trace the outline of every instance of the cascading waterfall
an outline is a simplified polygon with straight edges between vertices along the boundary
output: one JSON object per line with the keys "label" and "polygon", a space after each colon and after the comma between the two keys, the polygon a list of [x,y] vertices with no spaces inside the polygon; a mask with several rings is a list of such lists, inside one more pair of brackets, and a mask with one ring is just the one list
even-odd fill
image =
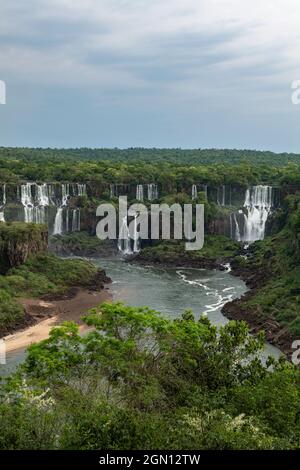
{"label": "cascading waterfall", "polygon": [[143,195],[143,186],[142,184],[138,184],[136,188],[136,199],[139,201],[143,201],[144,196]]}
{"label": "cascading waterfall", "polygon": [[[67,207],[68,201],[70,197],[70,184],[68,183],[62,183],[61,188],[61,204],[57,209],[54,222],[53,235],[60,235],[64,233],[64,208]],[[66,218],[66,231],[69,231],[68,220],[69,222],[69,215],[67,211]]]}
{"label": "cascading waterfall", "polygon": [[80,209],[78,208],[72,210],[72,232],[80,231]]}
{"label": "cascading waterfall", "polygon": [[32,193],[32,188],[35,183],[27,183],[21,185],[21,202],[24,208],[24,220],[27,224],[28,223],[34,222],[34,199]]}
{"label": "cascading waterfall", "polygon": [[4,209],[4,208],[6,204],[6,184],[4,184],[2,188],[2,206],[0,208],[0,222],[5,222]]}
{"label": "cascading waterfall", "polygon": [[[227,186],[223,185],[220,187],[222,188],[220,192],[220,188],[218,186],[217,193],[217,204],[221,206],[225,206],[226,204],[226,187]],[[221,191],[221,195],[220,193]]]}
{"label": "cascading waterfall", "polygon": [[115,197],[116,193],[115,195],[115,186],[116,185],[112,184],[110,186],[110,197],[111,199]]}
{"label": "cascading waterfall", "polygon": [[250,243],[255,241],[264,239],[266,223],[273,206],[273,196],[272,187],[263,185],[254,186],[246,190],[244,206],[243,210],[240,210],[238,214],[236,213],[231,214],[230,218],[231,230],[231,236],[236,240]]}
{"label": "cascading waterfall", "polygon": [[198,195],[197,187],[194,183],[192,186],[192,200],[193,200],[197,199]]}
{"label": "cascading waterfall", "polygon": [[134,237],[133,252],[135,253],[139,253],[140,249],[140,238],[137,229],[137,219],[138,215],[136,212],[134,215]]}
{"label": "cascading waterfall", "polygon": [[[86,184],[74,183],[70,185],[70,183],[63,183],[61,189],[62,190],[61,205],[57,209],[56,215],[55,217],[53,234],[62,234],[65,232],[70,232],[80,231],[80,208],[72,209],[71,230],[70,229],[70,212],[68,208],[68,202],[72,194],[74,197],[86,195]],[[65,224],[63,223],[65,218]]]}
{"label": "cascading waterfall", "polygon": [[46,215],[45,208],[51,204],[49,197],[48,185],[46,183],[39,185],[35,183],[27,183],[21,185],[20,192],[21,202],[24,208],[24,221],[28,223],[30,222],[41,223],[46,223]]}
{"label": "cascading waterfall", "polygon": [[[49,216],[48,207],[55,207],[56,211],[54,219],[53,234],[61,234],[65,232],[80,230],[80,208],[72,209],[72,213],[68,209],[68,204],[71,196],[76,197],[86,195],[86,184],[76,183],[62,183],[61,188],[60,195],[57,195],[57,191],[54,184],[48,183],[38,184],[34,182],[28,182],[17,187],[17,198],[21,203],[24,209],[24,221],[28,223],[32,222],[37,223],[49,223]],[[4,206],[6,203],[6,193],[4,188],[3,197]],[[4,215],[0,209],[0,220],[4,220]]]}
{"label": "cascading waterfall", "polygon": [[156,184],[152,183],[151,183],[147,185],[148,191],[148,200],[151,201],[157,199],[158,199],[158,188]]}
{"label": "cascading waterfall", "polygon": [[59,207],[57,210],[54,223],[53,235],[61,235],[63,232],[63,207]]}
{"label": "cascading waterfall", "polygon": [[45,183],[41,185],[36,185],[36,190],[37,206],[33,208],[34,216],[34,221],[37,223],[46,223],[46,216],[45,207],[50,205],[49,204],[48,185]]}
{"label": "cascading waterfall", "polygon": [[122,224],[119,231],[118,246],[119,251],[120,251],[125,255],[127,255],[132,254],[131,245],[131,240],[129,230],[127,223],[127,215],[122,219]]}
{"label": "cascading waterfall", "polygon": [[241,241],[241,237],[239,225],[237,220],[237,216],[236,213],[232,213],[231,215],[230,213],[230,234],[231,238],[236,240],[237,241]]}
{"label": "cascading waterfall", "polygon": [[62,186],[62,195],[61,206],[67,206],[68,199],[70,198],[70,184],[68,183],[63,183]]}
{"label": "cascading waterfall", "polygon": [[265,228],[267,220],[272,208],[272,187],[259,185],[248,189],[247,188],[244,206],[246,210],[246,215],[243,241],[253,242],[254,241],[263,239],[265,234]]}
{"label": "cascading waterfall", "polygon": [[134,214],[129,214],[134,217],[134,232],[133,237],[130,236],[130,232],[127,221],[127,215],[122,220],[122,224],[119,231],[118,246],[119,251],[121,251],[123,255],[132,255],[140,251],[140,239],[139,234],[137,230],[137,221],[138,213],[135,212]]}
{"label": "cascading waterfall", "polygon": [[86,184],[83,184],[77,183],[76,188],[77,186],[77,194],[78,196],[82,196],[86,194]]}

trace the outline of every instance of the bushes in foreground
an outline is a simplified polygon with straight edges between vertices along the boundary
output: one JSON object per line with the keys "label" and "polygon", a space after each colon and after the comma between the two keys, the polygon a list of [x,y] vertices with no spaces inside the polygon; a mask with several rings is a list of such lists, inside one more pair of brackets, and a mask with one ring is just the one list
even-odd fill
{"label": "bushes in foreground", "polygon": [[30,347],[26,361],[2,388],[0,408],[0,449],[52,448],[63,449],[281,449],[299,448],[300,432],[299,414],[300,408],[299,370],[284,360],[268,359],[265,365],[258,357],[265,341],[261,335],[256,338],[250,336],[245,322],[230,322],[217,330],[205,317],[196,322],[191,312],[185,312],[181,319],[169,320],[146,308],[127,307],[119,304],[102,304],[90,312],[85,321],[94,330],[82,337],[78,333],[78,327],[70,322],[52,330],[50,338]]}

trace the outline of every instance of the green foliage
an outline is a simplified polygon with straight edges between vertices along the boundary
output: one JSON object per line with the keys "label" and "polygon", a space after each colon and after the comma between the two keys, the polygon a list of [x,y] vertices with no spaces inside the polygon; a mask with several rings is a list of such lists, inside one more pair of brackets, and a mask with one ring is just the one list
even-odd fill
{"label": "green foliage", "polygon": [[[169,193],[176,188],[180,191],[194,183],[208,183],[213,186],[223,184],[234,185],[244,187],[250,184],[266,182],[285,186],[291,184],[300,184],[300,172],[299,168],[300,156],[293,154],[276,154],[269,152],[263,152],[243,150],[201,149],[188,150],[180,149],[144,149],[140,148],[124,149],[49,149],[5,148],[1,147],[0,152],[1,181],[14,183],[21,180],[42,181],[61,181],[94,183],[98,187],[104,184],[117,183],[122,184],[155,182],[167,188]],[[84,196],[79,203],[84,207],[86,203]]]}
{"label": "green foliage", "polygon": [[156,262],[168,263],[187,262],[208,261],[221,260],[226,261],[239,253],[240,249],[240,244],[224,236],[218,235],[205,235],[204,244],[203,248],[200,250],[185,251],[184,242],[175,240],[165,241],[155,243],[142,249],[139,257],[144,260]]}
{"label": "green foliage", "polygon": [[300,198],[298,194],[289,196],[284,200],[284,205],[280,210],[280,217],[283,228],[277,233],[253,244],[250,248],[250,255],[247,260],[236,257],[235,262],[245,271],[251,273],[254,279],[259,279],[255,291],[243,304],[251,309],[254,315],[258,315],[264,319],[275,318],[294,338],[299,339],[300,329],[300,319],[299,315],[300,295],[300,227],[299,223],[300,217]]}
{"label": "green foliage", "polygon": [[[300,411],[299,370],[283,360],[269,359],[265,366],[257,356],[264,343],[263,336],[256,338],[250,336],[244,322],[230,322],[218,330],[203,316],[197,323],[190,311],[184,313],[181,319],[169,320],[146,307],[135,308],[118,304],[104,304],[91,310],[84,320],[93,330],[81,337],[75,324],[67,323],[52,330],[50,338],[30,347],[26,361],[2,388],[0,436],[0,448],[5,449],[51,448],[64,449],[288,449],[299,447],[300,427],[298,416]],[[37,426],[38,430],[35,438],[34,430]]]}
{"label": "green foliage", "polygon": [[0,327],[8,327],[12,325],[17,321],[23,318],[24,314],[24,310],[22,306],[6,291],[4,289],[0,289]]}
{"label": "green foliage", "polygon": [[50,249],[57,253],[78,254],[82,256],[87,256],[92,257],[101,254],[106,253],[109,244],[109,241],[99,239],[97,236],[91,236],[86,232],[80,231],[82,232],[74,232],[69,234],[52,236],[50,239]]}
{"label": "green foliage", "polygon": [[70,287],[78,286],[87,287],[91,286],[95,278],[98,269],[91,263],[87,261],[78,259],[61,259],[52,254],[46,253],[29,258],[26,263],[21,266],[12,269],[4,276],[0,276],[0,288],[2,288],[12,295],[19,296],[27,296],[38,297],[50,293],[54,295],[64,294]]}
{"label": "green foliage", "polygon": [[59,296],[65,293],[71,288],[78,286],[85,287],[95,287],[97,284],[97,268],[91,263],[87,261],[78,259],[62,259],[47,253],[41,253],[28,259],[26,263],[10,270],[4,275],[0,275],[0,329],[14,326],[15,323],[22,318],[24,314],[23,307],[17,302],[16,298],[21,297],[41,297],[46,295]]}
{"label": "green foliage", "polygon": [[5,273],[10,268],[24,263],[29,256],[41,252],[46,251],[47,247],[48,234],[46,226],[39,224],[29,224],[18,222],[8,223],[0,222],[0,273]]}

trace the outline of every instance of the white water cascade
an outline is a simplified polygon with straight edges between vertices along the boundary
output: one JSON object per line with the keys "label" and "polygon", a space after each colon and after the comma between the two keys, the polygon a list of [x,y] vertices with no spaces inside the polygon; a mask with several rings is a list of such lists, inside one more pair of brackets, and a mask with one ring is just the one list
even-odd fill
{"label": "white water cascade", "polygon": [[144,197],[143,192],[143,186],[142,184],[138,184],[136,188],[136,200],[141,201],[143,201]]}
{"label": "white water cascade", "polygon": [[147,185],[148,191],[148,200],[151,201],[157,199],[158,199],[158,188],[156,184],[152,183],[151,183]]}
{"label": "white water cascade", "polygon": [[198,195],[197,187],[194,183],[192,186],[192,200],[193,200],[197,199]]}
{"label": "white water cascade", "polygon": [[80,209],[77,208],[72,210],[72,232],[79,231],[80,231]]}
{"label": "white water cascade", "polygon": [[119,252],[120,250],[124,256],[132,255],[140,251],[140,239],[139,234],[137,230],[137,222],[138,212],[133,214],[129,214],[134,217],[134,232],[132,238],[131,236],[127,221],[127,216],[123,217],[122,224],[119,231],[118,246]]}
{"label": "white water cascade", "polygon": [[0,207],[0,222],[5,222],[4,209],[6,202],[6,184],[4,184],[2,190],[2,205]]}
{"label": "white water cascade", "polygon": [[61,205],[57,209],[54,224],[53,235],[59,234],[60,235],[66,232],[70,232],[80,231],[81,226],[80,215],[80,208],[72,209],[71,226],[70,223],[70,211],[68,208],[68,202],[71,196],[82,196],[86,194],[86,185],[84,184],[75,183],[71,184],[67,183],[63,183],[61,187],[62,192],[61,201]]}
{"label": "white water cascade", "polygon": [[243,241],[251,242],[263,239],[265,234],[265,228],[267,220],[272,208],[272,187],[259,185],[248,189],[247,188],[244,206],[246,210],[245,219],[245,223]]}
{"label": "white water cascade", "polygon": [[272,187],[263,185],[254,186],[246,190],[245,199],[243,210],[241,210],[236,213],[231,214],[230,219],[231,237],[238,241],[248,242],[250,243],[255,241],[264,239],[266,223],[269,216],[272,210],[273,204],[273,196]]}
{"label": "white water cascade", "polygon": [[133,248],[133,252],[135,253],[139,253],[140,251],[140,235],[138,234],[137,227],[137,219],[138,215],[136,212],[134,215],[134,234],[133,241],[134,239]]}
{"label": "white water cascade", "polygon": [[[78,197],[86,194],[86,184],[76,183],[63,183],[59,186],[58,184],[48,183],[38,184],[34,182],[27,182],[17,187],[17,200],[21,202],[24,210],[24,215],[23,220],[27,223],[49,223],[53,222],[52,213],[54,217],[54,225],[50,229],[53,234],[61,234],[67,231],[80,230],[80,210],[78,207],[68,211],[69,198],[74,197]],[[6,194],[4,185],[3,200],[3,205],[6,205]],[[4,213],[2,216],[2,207],[0,203],[0,220],[4,220]]]}
{"label": "white water cascade", "polygon": [[119,231],[118,246],[119,251],[120,251],[125,255],[126,255],[132,254],[131,246],[131,242],[129,230],[127,223],[127,215],[122,219],[122,224]]}
{"label": "white water cascade", "polygon": [[45,183],[40,185],[35,183],[31,183],[22,184],[20,190],[20,196],[21,202],[24,208],[24,221],[27,223],[46,223],[46,213],[45,208],[50,205],[54,204],[52,200],[49,195],[52,191],[51,185]]}
{"label": "white water cascade", "polygon": [[82,196],[86,194],[86,184],[78,184],[80,183],[76,184],[77,191],[77,195],[80,196]]}
{"label": "white water cascade", "polygon": [[68,199],[70,198],[70,184],[68,183],[63,183],[62,186],[62,197],[61,206],[67,206]]}
{"label": "white water cascade", "polygon": [[221,185],[221,191],[219,187],[218,186],[217,193],[217,204],[221,206],[225,206],[226,200],[226,187],[225,185]]}
{"label": "white water cascade", "polygon": [[232,213],[231,215],[230,213],[230,236],[231,238],[236,240],[237,241],[241,241],[241,237],[239,225],[237,220],[237,216],[236,213]]}
{"label": "white water cascade", "polygon": [[34,199],[32,193],[32,188],[35,183],[27,183],[21,185],[21,202],[24,208],[24,220],[27,224],[28,223],[34,222]]}
{"label": "white water cascade", "polygon": [[57,210],[54,223],[53,235],[61,235],[63,232],[63,207],[59,207]]}

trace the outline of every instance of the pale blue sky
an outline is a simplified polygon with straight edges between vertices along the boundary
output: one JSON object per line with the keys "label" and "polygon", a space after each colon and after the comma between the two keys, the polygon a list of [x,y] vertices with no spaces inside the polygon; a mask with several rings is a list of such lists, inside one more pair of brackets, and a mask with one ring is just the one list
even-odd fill
{"label": "pale blue sky", "polygon": [[7,83],[7,105],[0,105],[0,144],[13,146],[90,147],[218,147],[263,149],[300,152],[300,107],[291,104],[291,82],[300,78],[300,2],[295,0],[124,0],[13,0],[1,0],[0,13],[0,79]]}

